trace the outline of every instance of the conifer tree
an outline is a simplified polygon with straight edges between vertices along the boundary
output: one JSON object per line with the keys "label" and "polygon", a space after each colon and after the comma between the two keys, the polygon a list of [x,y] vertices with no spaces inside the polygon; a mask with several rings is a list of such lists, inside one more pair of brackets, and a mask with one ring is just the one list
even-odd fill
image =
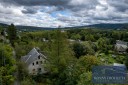
{"label": "conifer tree", "polygon": [[51,73],[50,78],[54,79],[51,81],[54,82],[55,85],[65,84],[64,83],[64,78],[65,80],[64,71],[70,64],[70,63],[73,59],[73,54],[70,48],[69,47],[68,41],[67,41],[66,37],[67,37],[65,33],[63,33],[58,29],[59,30],[55,30],[55,33],[54,38],[51,43],[51,48],[49,53],[50,55],[48,57],[48,61],[47,66],[46,64],[48,71],[49,69],[50,75]]}
{"label": "conifer tree", "polygon": [[7,31],[8,35],[8,37],[12,46],[14,46],[14,42],[16,39],[17,35],[16,26],[15,28],[14,24],[12,24],[8,27]]}

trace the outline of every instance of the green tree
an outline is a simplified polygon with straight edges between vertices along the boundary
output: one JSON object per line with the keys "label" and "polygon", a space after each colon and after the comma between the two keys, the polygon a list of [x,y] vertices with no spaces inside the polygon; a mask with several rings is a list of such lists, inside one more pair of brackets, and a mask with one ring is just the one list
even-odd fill
{"label": "green tree", "polygon": [[94,55],[95,53],[96,50],[97,52],[97,48],[95,44],[90,41],[88,41],[82,44],[84,45],[86,49],[86,53],[90,55]]}
{"label": "green tree", "polygon": [[127,55],[126,57],[122,55],[119,55],[115,58],[116,62],[117,62],[122,64],[126,62],[124,61],[127,60]]}
{"label": "green tree", "polygon": [[99,60],[96,56],[88,55],[86,56],[84,56],[79,59],[78,63],[80,64],[81,68],[86,68],[86,71],[91,71],[92,67],[98,65],[100,65],[101,64]]}
{"label": "green tree", "polygon": [[65,83],[64,80],[65,80],[64,71],[71,62],[73,58],[73,54],[71,50],[68,45],[69,45],[67,39],[65,38],[67,38],[66,34],[61,32],[60,30],[56,30],[55,32],[57,33],[54,35],[54,38],[52,42],[51,43],[51,47],[49,53],[48,61],[46,65],[46,67],[50,73],[50,75],[51,73],[50,78],[54,85],[61,85]]}
{"label": "green tree", "polygon": [[80,34],[72,34],[72,35],[71,39],[78,40],[82,39],[81,38]]}
{"label": "green tree", "polygon": [[17,65],[18,69],[17,67],[18,73],[18,79],[19,81],[23,81],[25,78],[29,78],[28,72],[27,68],[24,63],[19,61],[18,63],[17,61]]}
{"label": "green tree", "polygon": [[2,81],[2,85],[7,85],[12,84],[15,78],[14,79],[13,74],[15,71],[16,67],[14,66],[15,62],[14,58],[11,56],[13,56],[12,52],[12,48],[8,45],[4,45],[0,43],[0,48],[1,46],[0,51],[0,72],[1,76],[0,74],[2,80],[0,81]]}
{"label": "green tree", "polygon": [[[100,63],[98,59],[94,56],[93,56],[87,55],[89,56],[84,56],[75,61],[73,62],[75,63],[70,64],[65,71],[66,79],[65,83],[66,81],[66,85],[74,85],[78,83],[79,84],[79,81],[81,82],[84,82],[82,81],[84,80],[81,81],[80,81],[81,80],[81,77],[80,76],[85,73],[91,72],[92,67],[98,65],[100,65]],[[89,84],[90,80],[90,76],[89,79],[85,82],[88,82]],[[85,75],[91,76],[89,74],[91,73]]]}
{"label": "green tree", "polygon": [[15,26],[13,25],[15,24],[11,24],[8,28],[7,30],[8,36],[9,39],[12,46],[14,46],[14,43],[17,37],[17,31]]}
{"label": "green tree", "polygon": [[0,27],[0,31],[1,33],[3,29],[1,25]]}
{"label": "green tree", "polygon": [[102,37],[104,38],[99,38],[97,41],[97,46],[99,50],[103,52],[108,53],[108,50],[111,49],[110,42],[108,38]]}
{"label": "green tree", "polygon": [[94,85],[92,82],[92,73],[90,72],[84,72],[84,73],[80,75],[80,80],[79,80],[77,85]]}
{"label": "green tree", "polygon": [[90,41],[95,41],[93,34],[88,34],[85,36],[85,40]]}
{"label": "green tree", "polygon": [[86,51],[85,46],[80,43],[74,43],[73,46],[73,50],[75,54],[75,57],[78,58],[81,56],[85,55],[86,53]]}

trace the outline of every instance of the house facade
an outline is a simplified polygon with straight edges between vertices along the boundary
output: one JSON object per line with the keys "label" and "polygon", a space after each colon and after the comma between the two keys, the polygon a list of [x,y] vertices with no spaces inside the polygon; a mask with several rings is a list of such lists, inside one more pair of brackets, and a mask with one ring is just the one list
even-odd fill
{"label": "house facade", "polygon": [[21,61],[24,62],[28,69],[30,75],[31,74],[32,75],[43,74],[47,72],[44,68],[44,66],[46,62],[46,56],[39,52],[39,49],[35,48],[33,48],[28,54],[22,57],[21,56]]}

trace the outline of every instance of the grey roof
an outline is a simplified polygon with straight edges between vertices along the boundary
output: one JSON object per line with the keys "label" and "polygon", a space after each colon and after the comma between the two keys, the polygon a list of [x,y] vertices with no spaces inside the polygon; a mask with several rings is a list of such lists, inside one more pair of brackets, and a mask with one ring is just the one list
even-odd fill
{"label": "grey roof", "polygon": [[127,47],[128,49],[127,42],[122,41],[118,40],[116,41],[116,45],[115,45],[117,50],[120,51],[126,51]]}
{"label": "grey roof", "polygon": [[30,64],[34,61],[37,60],[39,55],[44,58],[46,58],[43,54],[39,53],[36,48],[34,48],[25,56],[21,57],[21,61],[25,62],[25,64],[26,62],[28,66]]}

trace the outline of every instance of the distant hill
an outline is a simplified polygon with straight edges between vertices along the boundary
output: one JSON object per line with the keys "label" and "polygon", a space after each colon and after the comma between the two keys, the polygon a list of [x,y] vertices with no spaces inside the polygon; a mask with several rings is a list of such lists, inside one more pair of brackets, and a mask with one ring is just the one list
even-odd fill
{"label": "distant hill", "polygon": [[118,24],[100,24],[88,25],[87,27],[97,28],[110,29],[126,29],[124,28],[128,27],[128,23],[121,23],[123,24],[120,23]]}
{"label": "distant hill", "polygon": [[[92,28],[105,29],[128,29],[128,23],[116,24],[112,24],[100,23],[102,24],[98,24],[83,26],[69,27],[61,28],[64,29],[76,29],[83,28],[81,29],[88,28]],[[28,31],[32,31],[43,30],[53,30],[57,28],[40,27],[28,26],[17,25],[16,28],[20,30]],[[0,23],[0,26],[7,27],[9,26],[6,24]]]}
{"label": "distant hill", "polygon": [[80,29],[88,28],[92,28],[105,29],[128,29],[128,23],[116,24],[109,24],[103,23],[101,24],[96,24],[84,26],[80,26],[72,27],[66,27],[67,29],[76,28],[82,28]]}
{"label": "distant hill", "polygon": [[[52,30],[56,28],[50,28],[44,27],[40,27],[28,26],[16,25],[16,28],[19,30],[27,31],[31,31],[44,30]],[[1,23],[0,22],[0,26],[5,27],[3,28],[7,28],[9,25]]]}
{"label": "distant hill", "polygon": [[16,26],[17,29],[27,31],[31,31],[44,30],[52,30],[56,28],[50,28],[44,27],[40,27],[28,26]]}
{"label": "distant hill", "polygon": [[7,27],[9,25],[1,23],[0,22],[0,26],[5,27]]}

